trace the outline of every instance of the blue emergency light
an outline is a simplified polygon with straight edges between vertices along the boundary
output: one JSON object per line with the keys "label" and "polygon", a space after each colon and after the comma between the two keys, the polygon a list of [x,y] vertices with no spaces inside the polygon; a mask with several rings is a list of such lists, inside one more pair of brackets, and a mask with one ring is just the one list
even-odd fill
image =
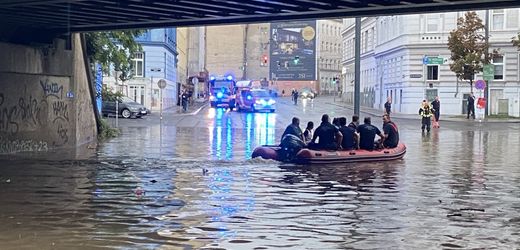
{"label": "blue emergency light", "polygon": [[250,96],[249,94],[247,97],[247,100],[251,100],[252,98],[251,94]]}
{"label": "blue emergency light", "polygon": [[223,97],[223,93],[222,92],[218,92],[216,96],[218,97],[216,98],[222,98]]}

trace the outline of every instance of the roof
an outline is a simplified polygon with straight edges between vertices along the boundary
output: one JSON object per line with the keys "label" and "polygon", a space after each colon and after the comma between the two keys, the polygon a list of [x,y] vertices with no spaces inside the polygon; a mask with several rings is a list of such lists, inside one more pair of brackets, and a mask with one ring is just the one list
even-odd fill
{"label": "roof", "polygon": [[2,0],[0,7],[0,35],[23,28],[51,30],[63,33],[67,32],[109,30],[118,29],[193,26],[221,24],[260,22],[269,22],[282,20],[332,18],[340,18],[362,16],[389,15],[474,9],[520,7],[520,1],[516,0],[359,0],[212,0],[123,0],[116,1],[107,0]]}

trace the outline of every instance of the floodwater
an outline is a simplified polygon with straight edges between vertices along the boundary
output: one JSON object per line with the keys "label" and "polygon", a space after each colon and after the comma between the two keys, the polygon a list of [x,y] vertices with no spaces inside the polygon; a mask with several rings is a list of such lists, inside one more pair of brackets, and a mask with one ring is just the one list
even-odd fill
{"label": "floodwater", "polygon": [[232,114],[211,110],[193,118],[184,118],[158,125],[142,126],[135,122],[123,128],[123,135],[100,145],[91,157],[82,160],[24,159],[0,161],[0,249],[348,249],[416,249],[463,248],[514,249],[520,246],[520,131],[517,124],[488,126],[449,124],[428,134],[421,134],[416,123],[404,121],[398,122],[402,139],[409,149],[403,160],[375,163],[310,166],[296,166],[249,158],[256,145],[275,144],[284,128],[279,126],[291,118],[282,114]]}

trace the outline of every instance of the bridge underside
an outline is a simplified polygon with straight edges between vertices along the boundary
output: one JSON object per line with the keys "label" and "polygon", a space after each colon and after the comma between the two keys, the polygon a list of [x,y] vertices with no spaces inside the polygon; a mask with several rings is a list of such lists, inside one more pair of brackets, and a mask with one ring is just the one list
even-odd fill
{"label": "bridge underside", "polygon": [[2,21],[0,25],[0,36],[4,41],[17,36],[29,34],[36,34],[44,37],[61,33],[135,28],[148,28],[172,26],[193,26],[223,24],[261,22],[269,22],[282,20],[330,18],[337,18],[382,15],[390,15],[475,9],[516,7],[520,5],[519,0],[355,0],[223,0],[165,0],[161,1],[149,0],[122,0],[118,1],[106,0],[4,0],[0,6],[0,16]]}

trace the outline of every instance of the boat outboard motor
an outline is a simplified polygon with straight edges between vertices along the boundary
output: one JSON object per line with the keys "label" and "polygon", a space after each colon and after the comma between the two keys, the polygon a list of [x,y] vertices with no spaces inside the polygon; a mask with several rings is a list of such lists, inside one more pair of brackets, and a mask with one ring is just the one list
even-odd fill
{"label": "boat outboard motor", "polygon": [[299,151],[305,147],[305,143],[298,137],[294,135],[290,134],[286,134],[282,139],[280,146],[281,147],[280,152],[280,157],[282,161],[291,161],[296,155]]}

